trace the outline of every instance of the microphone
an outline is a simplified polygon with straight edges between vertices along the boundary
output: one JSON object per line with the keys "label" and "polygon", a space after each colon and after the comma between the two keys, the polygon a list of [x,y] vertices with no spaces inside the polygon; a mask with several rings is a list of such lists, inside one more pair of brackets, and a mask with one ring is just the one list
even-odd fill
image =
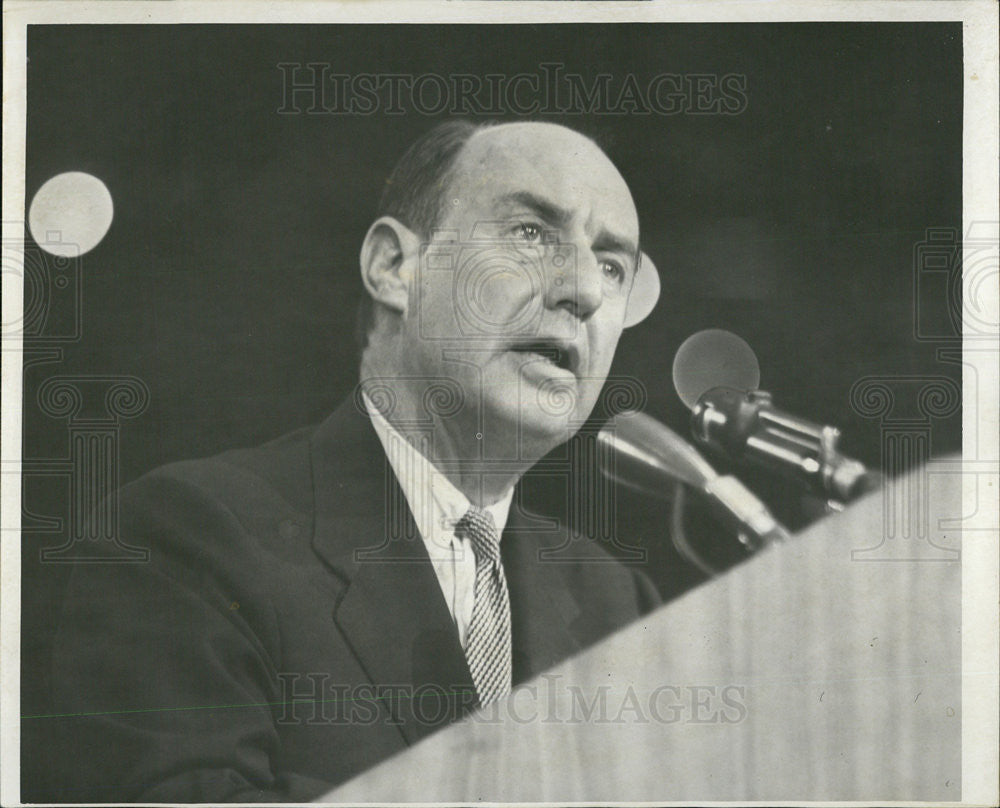
{"label": "microphone", "polygon": [[844,504],[880,486],[880,475],[868,471],[862,463],[840,453],[836,447],[841,433],[834,427],[821,425],[779,410],[773,406],[771,394],[760,390],[746,391],[720,386],[707,391],[700,396],[692,411],[691,428],[695,441],[719,450],[733,460],[745,460],[799,480],[815,492]]}
{"label": "microphone", "polygon": [[615,416],[607,422],[597,435],[601,472],[615,482],[649,495],[666,499],[679,481],[703,493],[721,518],[739,531],[740,539],[752,551],[774,542],[788,540],[789,534],[771,514],[765,505],[735,477],[719,475],[695,448],[662,423],[643,413],[627,412]]}
{"label": "microphone", "polygon": [[678,395],[692,412],[691,429],[696,442],[719,451],[732,460],[749,462],[795,479],[830,501],[844,503],[879,487],[882,476],[867,470],[863,464],[840,453],[836,447],[841,433],[833,427],[814,423],[774,408],[770,393],[757,389],[761,376],[757,358],[748,344],[735,334],[720,329],[710,329],[693,334],[678,349],[673,366],[673,382]]}

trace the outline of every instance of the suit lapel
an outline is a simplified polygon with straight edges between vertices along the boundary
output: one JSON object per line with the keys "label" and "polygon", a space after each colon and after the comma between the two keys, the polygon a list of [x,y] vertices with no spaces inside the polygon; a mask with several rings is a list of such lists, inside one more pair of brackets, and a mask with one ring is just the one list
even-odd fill
{"label": "suit lapel", "polygon": [[473,701],[474,689],[458,636],[422,539],[368,417],[348,400],[319,427],[311,443],[316,511],[313,545],[317,552],[347,585],[332,617],[378,692],[376,696],[386,702],[405,739],[411,743],[463,714]]}

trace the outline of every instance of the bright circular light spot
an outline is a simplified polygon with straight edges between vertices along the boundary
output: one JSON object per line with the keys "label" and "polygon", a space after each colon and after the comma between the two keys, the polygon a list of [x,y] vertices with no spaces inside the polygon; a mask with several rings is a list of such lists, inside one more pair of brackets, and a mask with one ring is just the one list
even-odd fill
{"label": "bright circular light spot", "polygon": [[661,288],[658,270],[648,255],[642,251],[640,259],[639,267],[634,280],[627,304],[624,327],[632,327],[645,319],[653,310],[660,296]]}
{"label": "bright circular light spot", "polygon": [[715,387],[722,386],[742,390],[756,390],[760,383],[760,372],[758,360],[752,348],[739,336],[722,329],[707,329],[696,333],[687,338],[677,351],[673,365],[673,382],[678,395],[688,408],[693,408],[703,393]]}
{"label": "bright circular light spot", "polygon": [[41,248],[57,256],[72,257],[83,254],[94,248],[107,233],[113,219],[113,201],[110,193],[102,180],[83,172],[67,172],[53,177],[43,184],[32,200],[28,217],[31,234]]}

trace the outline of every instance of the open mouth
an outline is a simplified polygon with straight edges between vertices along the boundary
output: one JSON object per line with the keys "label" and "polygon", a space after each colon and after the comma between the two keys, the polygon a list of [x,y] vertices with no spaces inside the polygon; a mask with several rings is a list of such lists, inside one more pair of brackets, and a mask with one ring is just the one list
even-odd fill
{"label": "open mouth", "polygon": [[557,342],[543,339],[519,342],[510,347],[513,352],[522,354],[539,359],[563,370],[574,372],[575,361],[575,353],[571,348]]}

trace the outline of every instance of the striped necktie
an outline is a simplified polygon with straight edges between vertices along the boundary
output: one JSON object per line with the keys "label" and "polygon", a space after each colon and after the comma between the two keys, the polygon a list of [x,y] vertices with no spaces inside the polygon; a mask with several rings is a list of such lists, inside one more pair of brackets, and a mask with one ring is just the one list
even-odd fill
{"label": "striped necktie", "polygon": [[466,644],[466,657],[480,704],[484,706],[510,693],[512,672],[510,607],[508,591],[500,556],[500,537],[490,513],[472,506],[456,525],[455,536],[470,539],[476,559],[473,613]]}

